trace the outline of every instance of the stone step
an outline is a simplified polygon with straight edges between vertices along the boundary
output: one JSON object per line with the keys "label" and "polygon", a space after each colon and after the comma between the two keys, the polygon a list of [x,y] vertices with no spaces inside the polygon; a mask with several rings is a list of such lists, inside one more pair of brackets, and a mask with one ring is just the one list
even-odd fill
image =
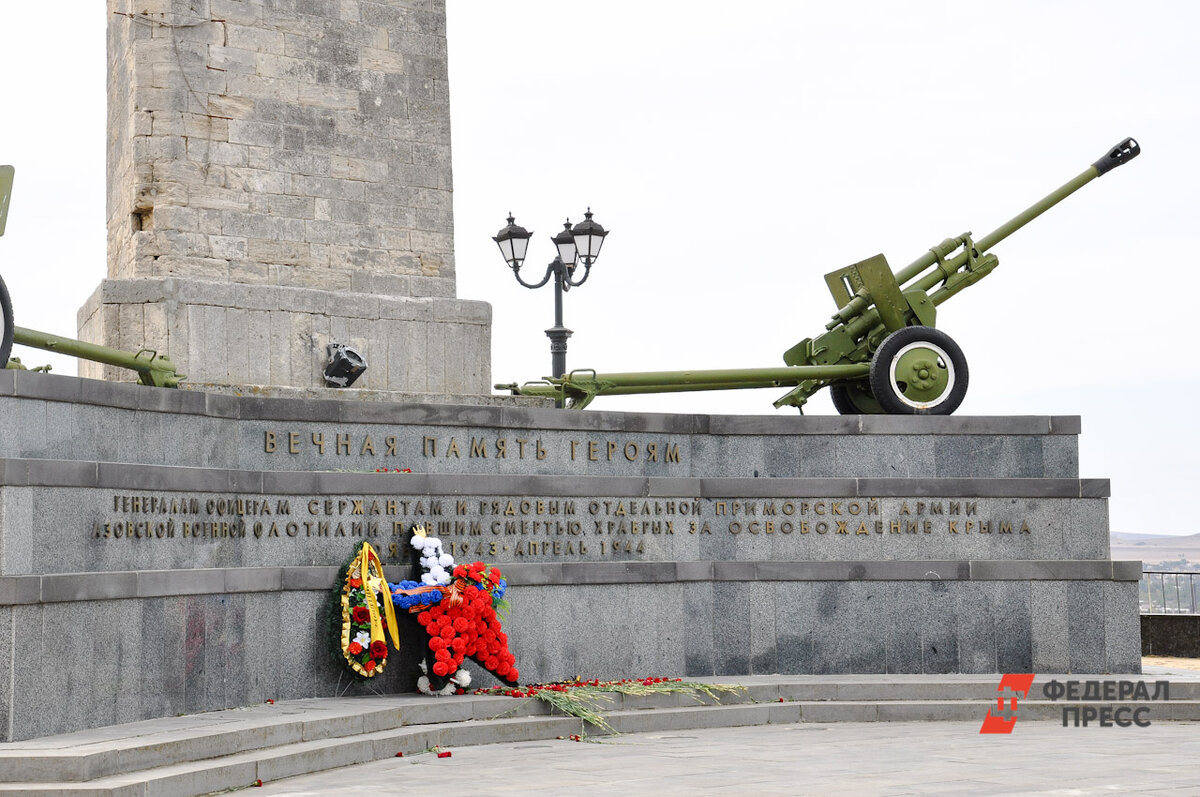
{"label": "stone step", "polygon": [[[549,714],[549,707],[540,701],[515,701],[511,698],[473,695],[444,699],[410,694],[363,698],[299,700],[91,730],[0,746],[0,783],[48,778],[58,781],[85,781],[151,766],[161,766],[193,760],[202,755],[216,757],[256,749],[429,723],[480,720],[498,716],[532,716]],[[807,701],[994,700],[998,679],[949,676],[944,680],[889,681],[884,677],[798,679],[774,676],[737,678],[744,691],[720,693],[718,702],[727,705],[750,702]],[[713,702],[702,695],[680,694],[626,695],[611,693],[611,702],[602,703],[605,712],[694,706]],[[1173,696],[1187,697],[1186,690],[1177,688]],[[699,680],[717,684],[719,677]]]}
{"label": "stone step", "polygon": [[[0,746],[0,793],[103,795],[201,794],[390,757],[399,752],[410,755],[435,748],[549,739],[588,731],[578,718],[555,715],[540,701],[487,696],[447,698],[402,695],[384,697],[304,700],[112,727]],[[944,721],[980,722],[994,703],[998,677],[930,679],[886,682],[880,677],[826,679],[767,677],[733,678],[747,689],[722,695],[719,703],[687,694],[617,695],[603,707],[606,720],[617,733],[629,733],[804,722]],[[1200,720],[1200,683],[1176,680],[1171,683],[1171,700],[1150,702],[1149,720]],[[1029,700],[1019,704],[1021,721],[1062,721],[1064,707],[1116,708],[1141,704]]]}
{"label": "stone step", "polygon": [[[448,749],[484,744],[554,739],[585,731],[581,721],[573,717],[527,716],[513,718],[435,723],[290,744],[105,777],[84,783],[32,782],[0,785],[0,793],[53,794],[68,797],[146,797],[150,795],[199,795],[249,786],[257,780],[271,783],[288,777],[394,757],[398,752],[411,756],[439,747]],[[619,733],[638,733],[800,722],[943,721],[981,722],[989,703],[976,701],[828,701],[765,703],[622,710],[607,714],[608,723]],[[1200,701],[1174,701],[1168,706],[1152,706],[1151,720],[1200,720]],[[1059,720],[1063,703],[1022,703],[1021,721]],[[1165,717],[1154,712],[1165,708],[1171,716]]]}

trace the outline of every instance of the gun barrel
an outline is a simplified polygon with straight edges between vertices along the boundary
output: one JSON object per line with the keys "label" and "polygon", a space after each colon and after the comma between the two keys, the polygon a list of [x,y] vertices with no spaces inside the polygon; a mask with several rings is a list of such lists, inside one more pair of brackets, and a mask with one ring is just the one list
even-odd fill
{"label": "gun barrel", "polygon": [[[1140,145],[1131,137],[1119,143],[1093,165],[1039,201],[975,242],[974,250],[982,254],[1095,179],[1140,154]],[[938,262],[938,255],[932,249],[895,273],[896,281],[902,287]],[[845,320],[861,314],[870,306],[869,297],[860,294],[855,296],[849,303],[838,311],[826,328],[833,329]],[[962,252],[946,262],[946,269],[951,270],[959,268],[967,261],[968,253]],[[930,275],[930,285],[923,282],[917,286],[926,290],[941,279],[939,275]]]}
{"label": "gun barrel", "polygon": [[568,375],[560,381],[567,384],[594,384],[604,386],[604,393],[616,395],[635,392],[661,392],[664,386],[673,385],[685,390],[690,386],[704,385],[706,390],[791,386],[810,379],[857,378],[867,375],[868,367],[862,364],[843,364],[822,366],[779,366],[759,368],[698,370],[650,372],[605,373],[592,375],[588,372],[576,372]]}
{"label": "gun barrel", "polygon": [[513,395],[538,396],[559,399],[566,397],[581,399],[574,406],[583,407],[597,396],[648,394],[745,389],[795,386],[807,381],[826,381],[838,379],[863,379],[869,374],[869,363],[845,363],[829,365],[811,365],[757,368],[614,373],[596,373],[590,370],[572,372],[560,378],[548,378],[544,381],[523,384],[496,384],[495,389],[511,390]]}
{"label": "gun barrel", "polygon": [[144,350],[134,353],[117,350],[77,340],[15,326],[13,330],[13,343],[137,371],[142,384],[161,387],[177,387],[186,376],[178,374],[173,361],[150,350]]}

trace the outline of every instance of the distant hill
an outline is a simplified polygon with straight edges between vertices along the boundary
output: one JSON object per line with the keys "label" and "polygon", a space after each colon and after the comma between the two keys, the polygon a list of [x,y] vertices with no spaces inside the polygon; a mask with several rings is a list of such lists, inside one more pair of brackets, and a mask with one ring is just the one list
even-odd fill
{"label": "distant hill", "polygon": [[1110,533],[1111,558],[1115,560],[1142,560],[1144,569],[1200,572],[1200,533],[1181,536],[1123,533]]}

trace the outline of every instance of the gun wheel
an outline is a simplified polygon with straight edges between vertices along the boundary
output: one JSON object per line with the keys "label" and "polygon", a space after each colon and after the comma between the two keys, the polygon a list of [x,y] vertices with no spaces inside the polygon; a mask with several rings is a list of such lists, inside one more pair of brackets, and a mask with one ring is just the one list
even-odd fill
{"label": "gun wheel", "polygon": [[897,330],[886,338],[876,352],[871,364],[870,377],[871,390],[884,410],[891,414],[950,415],[958,408],[965,397],[969,376],[966,360],[960,348],[948,335],[932,327],[914,326]]}
{"label": "gun wheel", "polygon": [[838,413],[844,415],[867,414],[885,414],[884,409],[874,395],[867,380],[836,383],[830,386],[830,396],[833,404]]}
{"label": "gun wheel", "polygon": [[0,368],[4,368],[9,359],[13,342],[13,318],[10,298],[3,280],[0,278]]}

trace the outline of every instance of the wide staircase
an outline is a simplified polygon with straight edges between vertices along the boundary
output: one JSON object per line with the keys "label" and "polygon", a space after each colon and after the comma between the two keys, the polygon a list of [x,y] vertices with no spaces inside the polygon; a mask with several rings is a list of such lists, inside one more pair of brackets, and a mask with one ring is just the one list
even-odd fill
{"label": "wide staircase", "polygon": [[[207,794],[400,755],[411,756],[473,745],[602,735],[611,732],[552,710],[540,699],[482,695],[437,697],[407,694],[370,697],[306,699],[119,725],[0,745],[0,792],[125,797]],[[990,708],[997,706],[999,675],[870,675],[784,676],[775,675],[699,679],[695,681],[739,687],[712,697],[680,693],[637,696],[609,693],[613,702],[600,705],[610,731],[622,734],[771,724],[902,721],[960,721],[975,733]],[[1064,722],[1064,707],[1098,725],[1103,717],[1129,718],[1137,707],[1148,707],[1139,717],[1154,722],[1200,720],[1200,677],[1171,676],[1167,701],[1155,694],[1156,682],[1167,678],[1148,673],[1140,676],[1038,675],[1027,700],[1018,701],[1018,721]],[[1146,691],[1117,701],[1104,701],[1104,681],[1144,682]],[[1075,698],[1047,699],[1044,687],[1052,681],[1078,681]]]}

